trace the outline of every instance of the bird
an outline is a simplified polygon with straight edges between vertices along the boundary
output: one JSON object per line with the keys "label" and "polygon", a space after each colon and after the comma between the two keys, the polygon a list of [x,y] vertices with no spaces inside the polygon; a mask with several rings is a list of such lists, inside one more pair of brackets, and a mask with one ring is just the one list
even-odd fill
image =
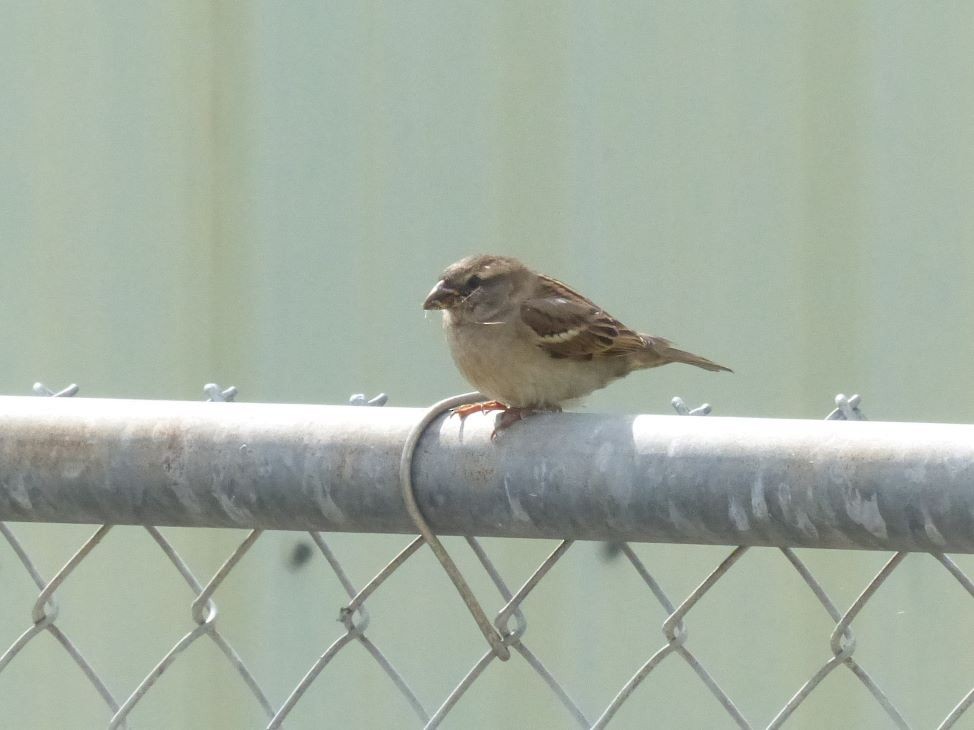
{"label": "bird", "polygon": [[462,419],[476,412],[500,412],[492,436],[534,413],[555,411],[634,371],[680,362],[716,372],[732,370],[706,358],[674,347],[667,339],[637,332],[619,321],[595,303],[557,279],[536,272],[511,256],[480,254],[464,258],[447,267],[423,303],[424,310],[441,310],[448,347],[461,374],[488,400],[453,409]]}

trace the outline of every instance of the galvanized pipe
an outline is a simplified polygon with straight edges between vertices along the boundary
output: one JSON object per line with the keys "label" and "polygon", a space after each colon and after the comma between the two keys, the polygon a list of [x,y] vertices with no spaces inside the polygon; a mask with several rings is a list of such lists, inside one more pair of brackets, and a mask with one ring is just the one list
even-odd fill
{"label": "galvanized pipe", "polygon": [[[437,534],[960,552],[974,552],[974,426],[965,425],[658,416],[546,414],[520,422],[490,441],[493,417],[476,415],[465,420],[445,417],[433,423],[419,445],[413,472],[418,503]],[[397,481],[405,435],[423,414],[421,409],[262,404],[0,397],[0,520],[198,526],[368,532],[414,532]]]}

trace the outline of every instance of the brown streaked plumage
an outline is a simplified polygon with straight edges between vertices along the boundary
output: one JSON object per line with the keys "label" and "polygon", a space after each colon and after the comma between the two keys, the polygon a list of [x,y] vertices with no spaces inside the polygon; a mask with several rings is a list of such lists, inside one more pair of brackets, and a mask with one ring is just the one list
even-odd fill
{"label": "brown streaked plumage", "polygon": [[495,401],[487,410],[516,410],[514,418],[505,413],[505,420],[511,422],[534,410],[559,410],[562,403],[581,397],[635,370],[655,367],[675,362],[690,364],[712,371],[730,370],[701,356],[675,348],[665,339],[640,333],[619,322],[596,304],[558,280],[534,272],[512,257],[488,255],[466,257],[447,268],[424,302],[424,310],[441,309],[450,350],[461,373],[483,394]]}

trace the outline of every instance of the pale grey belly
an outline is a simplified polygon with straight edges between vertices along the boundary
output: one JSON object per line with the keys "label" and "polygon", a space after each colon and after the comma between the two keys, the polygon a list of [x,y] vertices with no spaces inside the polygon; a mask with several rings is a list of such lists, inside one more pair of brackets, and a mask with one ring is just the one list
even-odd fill
{"label": "pale grey belly", "polygon": [[[555,407],[565,401],[582,397],[624,374],[615,371],[609,363],[598,364],[553,358],[526,338],[518,338],[512,325],[466,325],[447,328],[447,338],[455,361],[462,374],[474,387],[486,396],[516,407]],[[496,328],[485,332],[487,327]]]}

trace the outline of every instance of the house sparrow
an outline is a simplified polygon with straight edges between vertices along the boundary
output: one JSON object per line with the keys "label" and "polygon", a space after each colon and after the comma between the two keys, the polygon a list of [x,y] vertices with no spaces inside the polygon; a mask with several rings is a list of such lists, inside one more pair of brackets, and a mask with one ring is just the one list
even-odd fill
{"label": "house sparrow", "polygon": [[555,279],[534,272],[512,256],[478,255],[465,258],[448,267],[422,304],[425,310],[442,310],[444,328],[452,355],[463,376],[490,400],[454,410],[463,418],[474,412],[503,411],[494,434],[533,412],[560,411],[563,403],[586,395],[635,370],[656,367],[674,362],[690,364],[711,371],[731,371],[703,357],[674,348],[666,339],[639,333],[627,327],[586,298]]}

